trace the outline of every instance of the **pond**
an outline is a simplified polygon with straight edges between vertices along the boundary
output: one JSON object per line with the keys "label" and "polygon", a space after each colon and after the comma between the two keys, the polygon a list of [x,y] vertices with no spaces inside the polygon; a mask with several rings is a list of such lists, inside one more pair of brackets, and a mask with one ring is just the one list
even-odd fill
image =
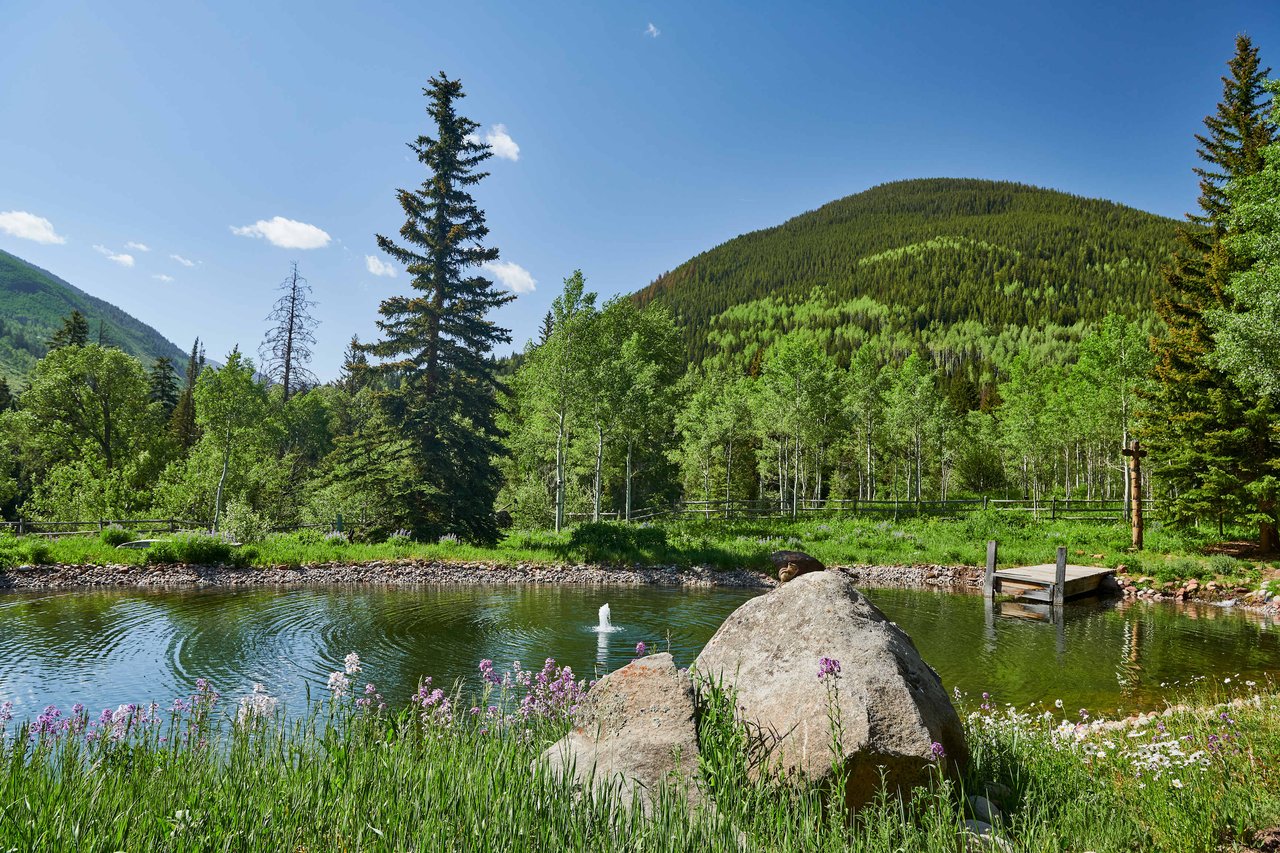
{"label": "pond", "polygon": [[[205,677],[233,701],[259,683],[296,710],[309,695],[320,697],[328,675],[354,649],[365,663],[362,675],[398,706],[426,675],[445,687],[458,678],[474,678],[478,660],[491,657],[501,668],[516,659],[535,669],[550,655],[583,677],[595,677],[627,663],[641,640],[652,650],[670,650],[680,665],[688,665],[726,616],[756,590],[687,590],[653,587],[485,587],[425,586],[412,588],[332,587],[170,591],[112,590],[0,595],[0,701],[13,700],[17,717],[31,717],[47,704],[83,703],[92,710],[151,699],[165,704],[191,691],[196,678]],[[884,588],[867,590],[873,601],[912,636],[925,659],[940,672],[945,686],[976,695],[988,690],[1001,703],[1063,702],[1066,708],[1111,714],[1161,706],[1170,692],[1162,686],[1204,677],[1259,681],[1280,669],[1280,632],[1267,621],[1226,607],[1125,602],[1071,604],[1058,614],[1008,603],[991,605],[976,595]],[[600,605],[609,602],[616,633],[602,635],[592,631]]]}

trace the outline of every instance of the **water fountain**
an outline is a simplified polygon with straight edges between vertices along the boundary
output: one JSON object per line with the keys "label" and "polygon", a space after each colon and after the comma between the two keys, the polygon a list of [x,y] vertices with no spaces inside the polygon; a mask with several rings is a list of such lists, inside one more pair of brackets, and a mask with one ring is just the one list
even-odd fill
{"label": "water fountain", "polygon": [[598,633],[603,634],[610,633],[617,630],[611,623],[611,613],[609,604],[605,603],[598,610],[599,622],[595,630]]}

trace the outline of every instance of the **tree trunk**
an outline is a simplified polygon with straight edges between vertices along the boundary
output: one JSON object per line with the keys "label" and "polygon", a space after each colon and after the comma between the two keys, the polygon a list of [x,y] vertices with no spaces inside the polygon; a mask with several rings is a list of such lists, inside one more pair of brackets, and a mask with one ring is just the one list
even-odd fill
{"label": "tree trunk", "polygon": [[559,418],[556,448],[555,516],[555,531],[559,532],[563,529],[565,504],[564,487],[564,452],[565,420],[562,413]]}
{"label": "tree trunk", "polygon": [[631,519],[632,509],[632,470],[633,448],[634,439],[629,437],[627,443],[626,465],[625,504],[625,518],[629,523]]}
{"label": "tree trunk", "polygon": [[212,532],[217,533],[218,529],[224,486],[228,474],[229,460],[231,449],[231,428],[228,424],[224,448],[224,457],[220,476],[216,491],[215,502],[215,510],[212,525]]}
{"label": "tree trunk", "polygon": [[600,522],[601,489],[601,481],[603,446],[604,441],[602,425],[598,421],[597,426],[598,440],[595,467],[593,493],[593,522]]}

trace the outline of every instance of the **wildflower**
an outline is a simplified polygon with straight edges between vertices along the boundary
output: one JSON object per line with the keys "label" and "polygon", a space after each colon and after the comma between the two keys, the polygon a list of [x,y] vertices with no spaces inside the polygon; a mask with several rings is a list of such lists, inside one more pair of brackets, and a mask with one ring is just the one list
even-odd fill
{"label": "wildflower", "polygon": [[819,662],[818,679],[821,680],[838,676],[841,670],[839,661],[831,658],[822,657]]}
{"label": "wildflower", "polygon": [[361,664],[360,659],[357,653],[353,651],[344,658],[344,666],[345,674],[349,676],[361,672]]}
{"label": "wildflower", "polygon": [[327,685],[335,700],[339,699],[347,694],[350,689],[350,681],[344,673],[340,671],[333,671],[328,678]]}
{"label": "wildflower", "polygon": [[490,684],[498,684],[501,680],[494,670],[493,661],[489,659],[484,659],[479,662],[478,668],[484,681]]}
{"label": "wildflower", "polygon": [[268,695],[265,686],[260,683],[255,683],[251,694],[242,698],[240,704],[237,715],[237,723],[243,725],[259,719],[264,719],[273,715],[278,705],[278,699]]}
{"label": "wildflower", "polygon": [[13,705],[12,701],[7,700],[0,705],[0,730],[12,719],[13,715],[12,711]]}
{"label": "wildflower", "polygon": [[637,658],[645,656],[647,653],[647,647],[644,641],[637,643],[636,647],[635,654]]}
{"label": "wildflower", "polygon": [[1064,705],[1063,700],[1057,699],[1054,704],[1057,709],[1063,709]]}
{"label": "wildflower", "polygon": [[1174,788],[1181,789],[1185,786],[1180,779],[1171,779],[1170,783]]}
{"label": "wildflower", "polygon": [[941,743],[937,742],[933,742],[930,747],[931,759],[935,762],[945,757],[945,749]]}

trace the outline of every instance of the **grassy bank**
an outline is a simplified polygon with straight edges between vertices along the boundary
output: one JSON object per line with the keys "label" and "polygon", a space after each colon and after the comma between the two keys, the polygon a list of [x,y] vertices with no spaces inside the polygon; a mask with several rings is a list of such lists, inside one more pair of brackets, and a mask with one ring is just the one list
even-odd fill
{"label": "grassy bank", "polygon": [[719,815],[691,809],[679,790],[662,791],[648,819],[637,809],[624,809],[612,790],[587,799],[531,763],[567,727],[567,713],[587,686],[551,663],[540,673],[519,672],[472,703],[424,686],[406,711],[393,715],[381,709],[376,687],[361,689],[366,675],[334,673],[341,696],[314,703],[303,718],[286,718],[265,694],[221,698],[206,684],[168,710],[126,707],[95,713],[49,709],[27,728],[10,721],[0,751],[0,850],[607,850],[954,851],[966,793],[989,792],[1002,800],[1007,814],[996,830],[1017,851],[1208,851],[1228,848],[1280,820],[1280,698],[1264,686],[1239,684],[1199,686],[1196,707],[1119,730],[1095,725],[1067,709],[1011,709],[987,699],[974,699],[965,724],[974,759],[959,782],[936,780],[907,805],[887,796],[846,823],[823,814],[821,789],[750,780],[741,747],[747,737],[713,697],[703,709],[699,734],[703,754],[699,784],[712,786]]}
{"label": "grassy bank", "polygon": [[830,519],[739,521],[714,520],[673,522],[652,525],[586,524],[560,534],[547,531],[513,531],[491,549],[451,542],[417,543],[402,538],[380,543],[351,542],[346,537],[308,532],[276,535],[235,548],[204,538],[181,538],[148,551],[118,549],[113,545],[130,537],[130,531],[108,531],[104,538],[84,537],[45,539],[0,535],[0,568],[26,564],[193,563],[237,563],[250,566],[297,565],[339,562],[352,563],[409,558],[516,563],[592,562],[655,565],[708,565],[725,568],[771,569],[768,554],[782,548],[805,550],[828,564],[908,564],[979,565],[984,559],[986,539],[1000,541],[1001,564],[1050,562],[1058,545],[1068,546],[1072,560],[1113,567],[1126,566],[1132,575],[1148,575],[1159,581],[1217,578],[1255,585],[1274,565],[1212,552],[1217,538],[1208,531],[1177,531],[1154,524],[1147,532],[1146,549],[1137,555],[1128,551],[1129,531],[1124,525],[1072,521],[1034,522],[990,511],[952,520],[908,517],[896,520]]}

